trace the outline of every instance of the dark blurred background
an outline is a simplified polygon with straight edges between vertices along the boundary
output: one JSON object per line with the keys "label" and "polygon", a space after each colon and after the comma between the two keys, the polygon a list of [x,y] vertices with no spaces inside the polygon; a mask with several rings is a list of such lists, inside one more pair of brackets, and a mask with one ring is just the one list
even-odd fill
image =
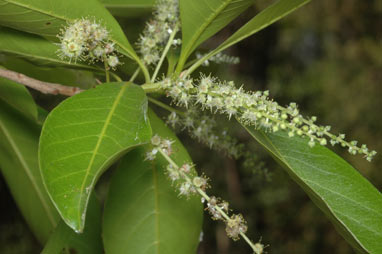
{"label": "dark blurred background", "polygon": [[[343,149],[333,148],[336,152],[342,156],[372,182],[377,189],[382,190],[381,154],[382,150],[382,122],[381,118],[382,100],[382,0],[322,0],[312,2],[280,21],[228,50],[228,54],[240,57],[241,62],[237,65],[213,65],[202,71],[215,73],[222,79],[233,80],[251,90],[270,90],[271,97],[283,105],[293,101],[298,103],[302,112],[306,115],[317,115],[320,124],[331,125],[334,133],[346,133],[347,137],[366,144],[379,153],[371,163],[359,156],[351,156]],[[264,244],[271,244],[266,250],[270,253],[283,253],[287,254],[306,253],[316,254],[327,253],[350,254],[355,253],[336,231],[320,210],[311,202],[307,196],[267,154],[264,150],[251,139],[240,126],[232,122],[231,133],[248,146],[258,160],[254,168],[244,167],[242,162],[227,158],[220,153],[211,151],[206,147],[200,148],[199,144],[183,133],[179,134],[188,148],[195,162],[212,180],[211,194],[220,196],[229,201],[234,211],[243,213],[248,222],[249,236],[256,241],[261,237]],[[2,178],[0,178],[0,248],[2,254],[38,253],[40,248],[22,219]],[[249,253],[249,249],[243,241],[234,242],[226,237],[223,224],[211,221],[206,214],[204,226],[204,237],[199,248],[199,254],[208,254]],[[204,44],[205,49],[212,48],[235,31],[257,12],[270,4],[265,0],[257,0],[255,5],[228,27]],[[136,21],[142,25],[143,21]]]}
{"label": "dark blurred background", "polygon": [[[331,125],[334,133],[345,133],[349,139],[355,139],[367,144],[379,153],[371,164],[360,156],[350,156],[345,149],[334,149],[372,182],[377,189],[382,190],[381,154],[382,148],[382,64],[382,1],[332,0],[313,1],[275,24],[230,49],[228,53],[240,57],[241,64],[233,66],[221,66],[217,69],[223,79],[234,80],[252,90],[270,90],[271,96],[282,105],[293,101],[298,103],[302,112],[306,115],[318,117],[320,124]],[[288,254],[305,253],[314,254],[329,253],[348,254],[355,253],[336,231],[320,210],[311,202],[307,196],[269,156],[257,144],[252,148],[264,164],[258,166],[268,168],[271,180],[267,182],[261,174],[255,174],[231,159],[221,160],[219,153],[212,157],[216,158],[212,163],[206,150],[190,149],[195,162],[207,171],[213,182],[214,187],[211,191],[230,201],[235,210],[243,213],[249,222],[249,235],[256,240],[262,236],[264,244],[271,244],[266,250],[270,253],[283,253]],[[250,253],[243,241],[233,242],[224,235],[224,225],[213,222],[206,216],[204,225],[205,239],[200,248],[200,253]],[[217,35],[218,39],[226,37],[242,25],[242,22],[267,5],[269,1],[256,1],[255,9],[250,10],[230,27]],[[251,138],[238,127],[236,131],[242,142],[249,142]]]}

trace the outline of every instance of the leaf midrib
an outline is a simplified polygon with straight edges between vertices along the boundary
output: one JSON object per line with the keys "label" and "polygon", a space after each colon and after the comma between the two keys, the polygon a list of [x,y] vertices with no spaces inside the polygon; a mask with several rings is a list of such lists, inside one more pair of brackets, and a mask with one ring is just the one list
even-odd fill
{"label": "leaf midrib", "polygon": [[227,0],[209,16],[206,20],[207,22],[204,23],[197,31],[191,39],[188,45],[185,50],[185,56],[187,57],[189,54],[190,49],[192,48],[195,43],[200,37],[200,36],[207,28],[218,15],[234,0]]}
{"label": "leaf midrib", "polygon": [[24,159],[22,154],[18,147],[14,141],[11,135],[7,130],[7,129],[3,124],[1,120],[0,123],[0,127],[7,138],[16,155],[20,162],[24,170],[37,194],[37,195],[41,202],[43,207],[47,214],[50,223],[51,223],[54,229],[57,225],[53,215],[44,197],[37,185],[36,181],[34,177],[30,171],[31,171],[28,165]]}
{"label": "leaf midrib", "polygon": [[[94,161],[102,142],[108,127],[110,123],[116,109],[119,103],[124,92],[129,84],[130,83],[125,83],[121,88],[108,114],[99,136],[95,147],[93,151],[92,156],[89,162],[80,190],[80,196],[78,204],[78,208],[80,208],[84,195],[85,184],[89,175],[91,168],[93,167]],[[78,221],[81,222],[81,216],[82,218],[81,210],[82,209],[78,209]],[[85,214],[86,210],[86,208],[84,212]]]}
{"label": "leaf midrib", "polygon": [[[307,185],[309,188],[325,205],[331,213],[337,220],[338,222],[344,226],[353,237],[356,241],[364,250],[368,251],[364,245],[363,244],[358,238],[348,227],[337,215],[330,206],[329,206],[327,202],[320,197],[317,192],[312,189],[311,187]],[[269,144],[274,150],[268,149],[266,145],[258,140],[257,141],[263,145],[265,147],[273,154],[279,158],[286,166],[294,172],[289,164],[280,153],[278,149],[274,146],[273,142],[262,132],[260,132],[260,136],[261,135],[267,140]],[[245,129],[249,130],[245,127]]]}

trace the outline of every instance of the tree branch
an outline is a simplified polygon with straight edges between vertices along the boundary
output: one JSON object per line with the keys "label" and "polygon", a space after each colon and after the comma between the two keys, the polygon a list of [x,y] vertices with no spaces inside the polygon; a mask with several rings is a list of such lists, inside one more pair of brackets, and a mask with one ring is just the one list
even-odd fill
{"label": "tree branch", "polygon": [[24,85],[31,88],[39,91],[42,93],[47,94],[51,94],[55,95],[59,94],[67,96],[72,96],[83,91],[83,90],[77,87],[71,87],[58,84],[54,83],[45,82],[38,80],[32,78],[24,75],[25,74],[18,73],[13,71],[0,68],[0,76]]}

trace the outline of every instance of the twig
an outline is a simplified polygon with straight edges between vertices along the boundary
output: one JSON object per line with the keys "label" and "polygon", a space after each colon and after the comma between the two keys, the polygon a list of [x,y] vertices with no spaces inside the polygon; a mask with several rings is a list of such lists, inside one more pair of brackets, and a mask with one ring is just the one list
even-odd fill
{"label": "twig", "polygon": [[171,106],[166,105],[168,104],[162,103],[162,102],[151,97],[147,96],[148,100],[149,101],[154,104],[170,112],[174,112],[178,114],[178,115],[185,116],[185,112],[181,111],[171,107]]}
{"label": "twig", "polygon": [[[201,196],[208,202],[211,200],[211,197],[207,195],[207,193],[199,187],[195,186],[193,182],[189,176],[185,173],[181,171],[179,171],[180,174],[189,184],[194,186],[196,190],[199,194]],[[172,165],[175,169],[179,170],[180,167],[174,162],[162,148],[158,148],[158,152],[166,159],[168,163]],[[239,233],[255,253],[261,253],[263,252],[258,252],[258,248],[255,243],[254,243],[248,238],[244,232]],[[215,204],[214,207],[226,221],[230,221],[231,219],[229,216],[222,208]]]}
{"label": "twig", "polygon": [[130,82],[134,82],[135,78],[137,77],[140,72],[140,69],[139,66],[133,74],[129,81]]}
{"label": "twig", "polygon": [[103,62],[104,62],[105,73],[106,77],[106,82],[109,83],[110,81],[109,66],[108,66],[106,54],[104,54],[103,58],[104,58]]}
{"label": "twig", "polygon": [[154,83],[161,66],[162,66],[162,64],[174,40],[175,36],[178,31],[178,27],[176,25],[174,29],[172,32],[165,48],[163,52],[159,62],[158,63],[154,73],[151,79],[151,83]]}
{"label": "twig", "polygon": [[55,95],[59,94],[68,96],[72,96],[83,91],[83,90],[77,87],[71,87],[58,84],[54,83],[45,82],[38,80],[32,78],[24,75],[25,74],[18,73],[13,71],[0,68],[0,77],[3,77],[21,84],[39,91],[42,93],[47,94],[51,94]]}

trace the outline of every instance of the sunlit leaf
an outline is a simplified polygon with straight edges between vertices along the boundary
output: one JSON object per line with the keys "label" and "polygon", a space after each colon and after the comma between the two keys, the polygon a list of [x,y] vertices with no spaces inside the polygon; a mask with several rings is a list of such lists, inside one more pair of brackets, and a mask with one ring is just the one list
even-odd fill
{"label": "sunlit leaf", "polygon": [[91,192],[97,179],[107,167],[130,148],[147,143],[151,136],[151,129],[146,115],[147,107],[147,99],[143,90],[138,86],[124,82],[104,84],[76,95],[64,101],[50,113],[45,121],[40,140],[39,155],[42,175],[49,194],[65,222],[76,231],[83,231],[87,204]]}

